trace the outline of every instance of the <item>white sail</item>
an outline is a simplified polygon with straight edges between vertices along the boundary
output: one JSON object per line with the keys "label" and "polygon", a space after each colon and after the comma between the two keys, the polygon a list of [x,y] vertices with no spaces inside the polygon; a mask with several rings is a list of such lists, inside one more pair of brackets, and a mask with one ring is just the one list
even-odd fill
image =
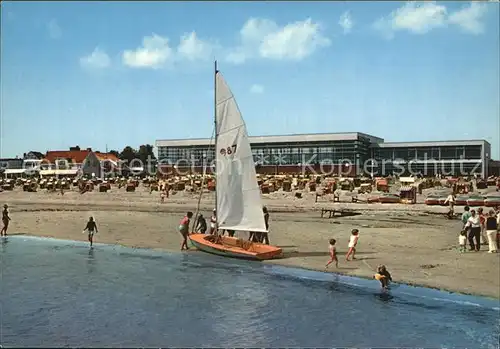
{"label": "white sail", "polygon": [[261,193],[257,181],[254,161],[245,124],[233,95],[220,73],[216,71],[216,120],[217,124],[216,137],[216,164],[217,220],[219,228],[241,231],[267,232],[262,209]]}

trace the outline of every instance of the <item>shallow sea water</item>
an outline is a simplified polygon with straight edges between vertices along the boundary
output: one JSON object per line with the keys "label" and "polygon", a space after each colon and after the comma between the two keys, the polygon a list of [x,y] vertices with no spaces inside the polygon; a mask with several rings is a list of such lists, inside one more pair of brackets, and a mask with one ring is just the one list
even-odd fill
{"label": "shallow sea water", "polygon": [[93,346],[247,347],[330,347],[334,346],[363,347],[391,347],[498,348],[500,328],[499,300],[453,294],[427,289],[400,285],[387,294],[381,293],[377,282],[355,278],[223,258],[202,253],[170,253],[97,244],[91,251],[85,243],[21,236],[0,240],[1,301],[0,342],[4,347]]}

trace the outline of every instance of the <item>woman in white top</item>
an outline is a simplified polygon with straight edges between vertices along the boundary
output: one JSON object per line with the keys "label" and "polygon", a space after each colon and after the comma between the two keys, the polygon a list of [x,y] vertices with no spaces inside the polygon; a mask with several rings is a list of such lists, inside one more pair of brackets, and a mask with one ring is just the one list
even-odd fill
{"label": "woman in white top", "polygon": [[481,224],[479,215],[477,215],[475,210],[471,210],[471,216],[468,220],[466,226],[470,228],[469,230],[468,237],[470,248],[471,251],[475,250],[476,251],[480,251]]}

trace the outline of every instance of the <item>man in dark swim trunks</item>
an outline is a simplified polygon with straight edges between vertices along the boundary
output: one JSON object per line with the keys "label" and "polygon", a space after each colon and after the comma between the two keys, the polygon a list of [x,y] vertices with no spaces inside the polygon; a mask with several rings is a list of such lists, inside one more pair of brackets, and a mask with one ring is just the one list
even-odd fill
{"label": "man in dark swim trunks", "polygon": [[207,224],[206,220],[202,214],[201,213],[198,217],[197,221],[196,230],[194,231],[199,232],[202,234],[205,234],[207,230]]}
{"label": "man in dark swim trunks", "polygon": [[6,204],[4,204],[2,214],[2,220],[3,226],[1,231],[0,232],[0,236],[7,236],[7,232],[9,224],[9,223],[11,219],[9,216],[8,209],[8,205]]}
{"label": "man in dark swim trunks", "polygon": [[87,231],[88,235],[88,241],[90,242],[90,246],[92,249],[93,245],[93,238],[94,234],[98,232],[96,223],[93,218],[94,217],[90,217],[84,230],[84,232]]}

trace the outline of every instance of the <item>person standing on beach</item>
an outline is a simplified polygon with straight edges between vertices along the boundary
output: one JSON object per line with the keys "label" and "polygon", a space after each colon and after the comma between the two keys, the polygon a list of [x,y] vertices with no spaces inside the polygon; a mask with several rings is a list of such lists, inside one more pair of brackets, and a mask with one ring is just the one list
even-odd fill
{"label": "person standing on beach", "polygon": [[210,219],[210,234],[212,234],[212,235],[216,233],[217,223],[217,219],[216,210],[214,207],[211,218]]}
{"label": "person standing on beach", "polygon": [[464,227],[465,227],[471,215],[469,206],[465,206],[464,209],[464,211],[461,217],[461,221],[462,221]]}
{"label": "person standing on beach", "polygon": [[326,270],[330,264],[334,262],[337,269],[338,267],[338,259],[336,253],[336,248],[335,243],[336,245],[336,240],[334,239],[330,239],[329,242],[329,251],[330,259],[327,263],[325,267]]}
{"label": "person standing on beach", "polygon": [[270,244],[269,241],[268,233],[269,229],[269,214],[266,206],[263,207],[263,212],[264,216],[265,224],[267,232],[265,232],[261,233],[261,240],[258,242],[264,243],[268,245]]}
{"label": "person standing on beach", "polygon": [[459,251],[462,253],[466,252],[466,247],[467,235],[466,231],[462,230],[460,233],[459,238]]}
{"label": "person standing on beach", "polygon": [[497,210],[496,214],[497,224],[497,234],[496,236],[497,250],[500,250],[500,207],[498,207]]}
{"label": "person standing on beach", "polygon": [[496,237],[498,229],[497,218],[495,215],[495,211],[494,210],[490,210],[489,215],[486,220],[486,233],[488,241],[489,249],[488,253],[496,253],[497,251],[497,246]]}
{"label": "person standing on beach", "polygon": [[477,212],[480,219],[481,231],[480,236],[481,244],[484,245],[488,243],[488,239],[486,235],[486,228],[485,223],[486,225],[486,220],[487,216],[483,213],[483,209],[484,208],[480,207]]}
{"label": "person standing on beach", "polygon": [[454,215],[455,195],[452,192],[446,199],[444,203],[449,205],[449,210],[447,214],[448,218],[452,219],[454,216]]}
{"label": "person standing on beach", "polygon": [[190,249],[189,248],[187,244],[187,239],[189,234],[189,230],[190,220],[192,218],[193,214],[190,210],[182,219],[180,222],[178,229],[183,238],[183,240],[181,246],[181,251],[185,249],[186,250]]}
{"label": "person standing on beach", "polygon": [[[466,225],[469,229],[468,237],[470,248],[471,251],[476,250],[474,251],[479,251],[480,249],[480,242],[481,228],[480,217],[477,215],[475,210],[471,210],[471,215],[468,220]],[[474,242],[475,239],[475,244]]]}
{"label": "person standing on beach", "polygon": [[84,227],[84,232],[87,231],[88,235],[88,240],[92,249],[93,245],[93,238],[94,234],[98,232],[96,222],[95,222],[93,217],[90,217],[88,222],[87,223],[85,229]]}
{"label": "person standing on beach", "polygon": [[203,215],[201,214],[198,216],[197,223],[195,231],[198,232],[202,233],[200,234],[205,234],[207,230],[207,224],[205,219]]}
{"label": "person standing on beach", "polygon": [[7,204],[4,204],[2,214],[2,220],[3,226],[0,232],[0,236],[7,236],[7,232],[10,220],[12,219],[9,217],[8,206]]}
{"label": "person standing on beach", "polygon": [[357,229],[353,229],[351,233],[351,235],[348,246],[349,249],[346,255],[346,261],[349,261],[349,258],[352,254],[352,258],[353,260],[357,258],[355,258],[356,246],[358,242],[359,236],[359,230]]}

